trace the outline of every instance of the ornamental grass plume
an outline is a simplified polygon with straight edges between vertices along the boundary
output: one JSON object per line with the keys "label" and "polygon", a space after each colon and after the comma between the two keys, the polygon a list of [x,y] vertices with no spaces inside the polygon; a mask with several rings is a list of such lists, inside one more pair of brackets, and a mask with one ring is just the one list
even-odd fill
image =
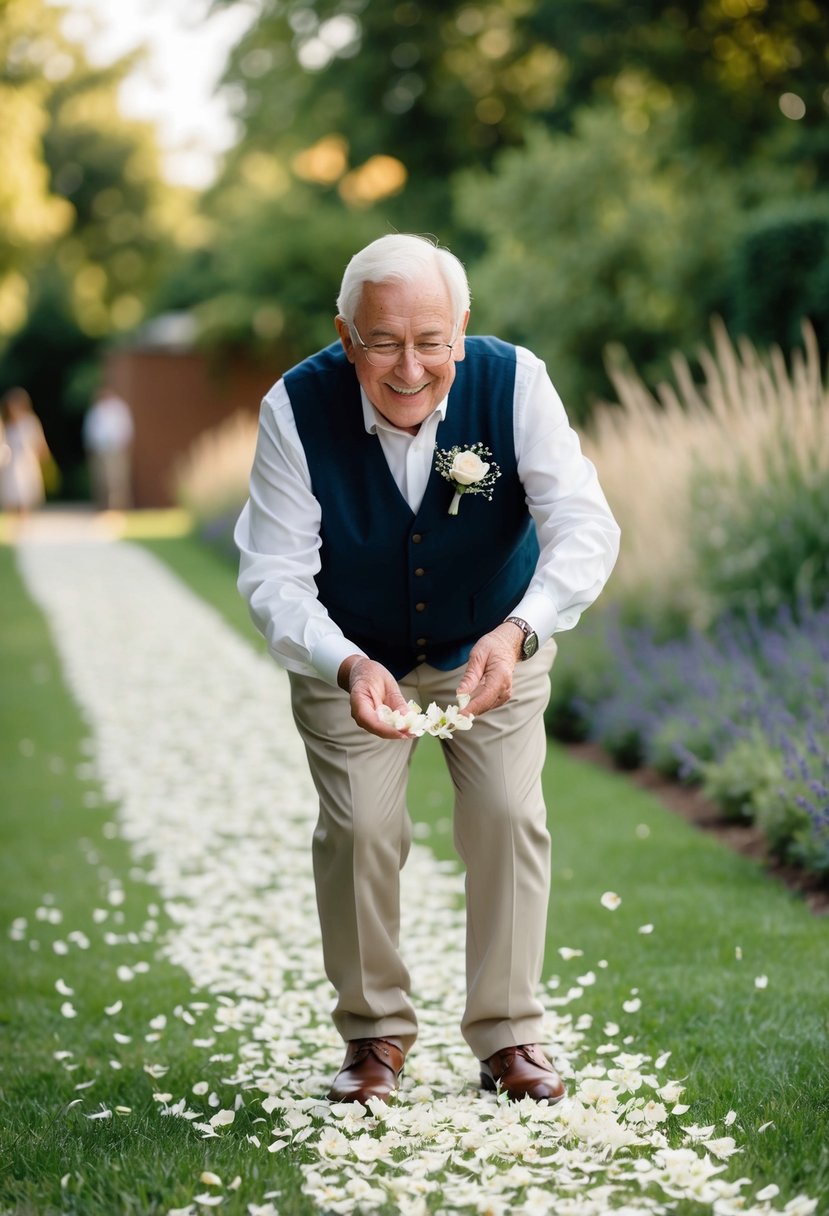
{"label": "ornamental grass plume", "polygon": [[[598,469],[600,480],[623,531],[622,551],[608,594],[625,605],[637,605],[700,625],[707,625],[720,607],[702,555],[726,549],[739,530],[741,551],[747,527],[759,532],[756,519],[747,518],[740,529],[729,530],[729,515],[738,515],[748,495],[759,493],[772,482],[786,483],[792,493],[825,482],[829,469],[829,393],[824,383],[819,352],[812,327],[804,323],[804,348],[793,352],[789,367],[778,347],[761,355],[748,339],[731,340],[721,319],[713,320],[713,349],[701,348],[697,354],[702,377],[698,384],[687,358],[675,353],[672,362],[675,384],[664,382],[653,393],[617,353],[610,356],[608,368],[619,402],[601,404],[584,439],[584,449]],[[740,562],[746,553],[726,552],[723,564]],[[694,537],[702,513],[706,535]],[[705,512],[705,495],[710,494],[712,510]]]}
{"label": "ornamental grass plume", "polygon": [[199,530],[209,539],[214,536],[220,541],[229,533],[248,496],[248,483],[255,450],[258,423],[256,417],[240,409],[221,423],[200,435],[174,467],[173,482],[176,502],[190,512]]}

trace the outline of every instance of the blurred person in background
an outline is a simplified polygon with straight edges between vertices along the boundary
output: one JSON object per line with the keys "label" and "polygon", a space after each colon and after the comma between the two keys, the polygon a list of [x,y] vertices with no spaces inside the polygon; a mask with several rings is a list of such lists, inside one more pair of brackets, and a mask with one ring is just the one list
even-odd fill
{"label": "blurred person in background", "polygon": [[542,362],[529,351],[494,338],[466,336],[470,296],[464,267],[453,254],[420,237],[397,234],[380,238],[352,257],[343,277],[335,323],[340,340],[291,369],[264,398],[247,503],[234,533],[241,556],[239,586],[273,655],[289,672],[293,712],[320,799],[313,858],[326,971],[338,995],[333,1020],[346,1044],[345,1060],[328,1094],[333,1101],[384,1099],[394,1090],[417,1031],[408,972],[399,949],[399,876],[412,836],[405,791],[415,739],[406,720],[409,700],[446,706],[475,724],[442,742],[455,793],[455,841],[467,871],[467,999],[461,1027],[487,1089],[553,1103],[565,1096],[564,1083],[542,1048],[544,1010],[537,993],[544,956],[550,878],[550,843],[541,779],[546,750],[544,721],[557,631],[570,629],[600,592],[616,560],[619,530]]}
{"label": "blurred person in background", "polygon": [[46,478],[54,485],[58,473],[40,421],[35,412],[29,394],[24,388],[17,386],[7,391],[0,402],[0,506],[4,510],[22,516],[41,505],[45,498]]}
{"label": "blurred person in background", "polygon": [[88,460],[94,501],[100,510],[127,510],[131,504],[131,453],[134,430],[132,414],[126,402],[105,385],[99,390],[94,402],[85,415],[82,431],[82,437]]}

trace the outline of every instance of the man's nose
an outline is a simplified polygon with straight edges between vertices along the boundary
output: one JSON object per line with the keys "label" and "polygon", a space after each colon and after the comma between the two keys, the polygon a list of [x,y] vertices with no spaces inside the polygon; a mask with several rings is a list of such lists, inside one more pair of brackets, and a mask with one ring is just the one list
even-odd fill
{"label": "man's nose", "polygon": [[401,351],[396,368],[398,374],[407,379],[415,382],[423,373],[423,365],[420,361],[413,346],[404,346]]}

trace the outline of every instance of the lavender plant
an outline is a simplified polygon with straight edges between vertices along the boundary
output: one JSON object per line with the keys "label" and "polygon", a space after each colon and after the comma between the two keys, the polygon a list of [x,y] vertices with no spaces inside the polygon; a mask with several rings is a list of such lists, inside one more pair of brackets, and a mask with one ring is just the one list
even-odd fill
{"label": "lavender plant", "polygon": [[795,609],[785,606],[769,624],[756,616],[731,616],[706,633],[692,631],[685,637],[660,641],[649,626],[633,628],[616,621],[608,627],[610,666],[606,695],[591,708],[590,732],[623,768],[645,763],[686,781],[699,782],[728,818],[758,818],[775,853],[823,874],[829,867],[829,606],[817,610],[805,602]]}

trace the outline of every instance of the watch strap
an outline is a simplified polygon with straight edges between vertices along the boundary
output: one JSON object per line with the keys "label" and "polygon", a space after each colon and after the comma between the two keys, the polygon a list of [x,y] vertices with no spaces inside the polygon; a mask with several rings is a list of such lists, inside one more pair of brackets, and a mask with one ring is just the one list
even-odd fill
{"label": "watch strap", "polygon": [[534,631],[527,621],[517,616],[509,616],[504,623],[512,623],[519,627],[522,631],[525,638],[534,632]]}

